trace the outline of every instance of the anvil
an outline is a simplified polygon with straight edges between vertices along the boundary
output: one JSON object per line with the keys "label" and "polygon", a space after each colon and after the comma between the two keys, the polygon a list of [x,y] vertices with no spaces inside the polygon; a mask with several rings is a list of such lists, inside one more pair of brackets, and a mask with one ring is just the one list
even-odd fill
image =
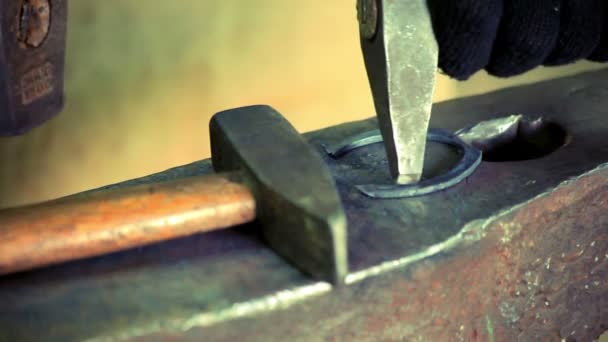
{"label": "anvil", "polygon": [[[384,80],[382,72],[395,66],[374,63],[374,58],[403,57],[404,46],[412,59],[427,61],[424,75],[434,75],[434,59],[410,48],[422,41],[407,30],[411,45],[393,45],[404,37],[382,36],[386,24],[399,22],[391,14],[413,13],[381,5],[377,31],[366,38],[363,24],[363,45],[374,49],[369,57],[373,87],[381,120],[371,119],[308,133],[307,139],[331,171],[346,210],[350,269],[341,287],[309,278],[277,256],[264,242],[253,223],[234,230],[197,235],[117,253],[0,277],[0,340],[166,340],[346,340],[373,341],[390,340],[593,340],[608,327],[608,163],[607,70],[437,104],[429,126],[457,133],[483,152],[483,162],[460,183],[415,197],[402,198],[370,197],[366,185],[381,189],[393,186],[392,176],[401,173],[393,163],[401,149],[384,150],[378,141],[333,156],[326,152],[340,150],[341,144],[381,128],[386,138],[396,138],[388,122],[396,117],[384,87],[395,79]],[[0,1],[0,51],[0,105],[7,130],[1,134],[17,134],[44,121],[63,106],[63,66],[65,38],[65,0]],[[424,181],[431,184],[448,173],[465,156],[448,146],[430,144],[426,149]],[[98,190],[104,190],[176,180],[213,173],[211,161],[207,160]],[[420,101],[421,126],[409,133],[425,136],[432,92],[419,84],[404,94]],[[373,2],[362,0],[360,10],[374,9]],[[412,8],[423,13],[422,1],[411,2]],[[409,100],[396,92],[390,93],[393,100]],[[428,17],[412,16],[421,20],[420,24],[429,27]],[[412,148],[420,162],[421,148]],[[424,147],[423,139],[409,146]],[[409,109],[407,101],[396,106]]]}
{"label": "anvil", "polygon": [[[486,157],[477,170],[462,183],[429,195],[399,199],[377,199],[364,195],[356,185],[391,183],[381,143],[362,147],[337,158],[326,154],[326,147],[378,127],[376,118],[310,132],[306,137],[331,169],[345,207],[349,228],[349,271],[345,286],[335,287],[326,282],[310,280],[266,247],[254,230],[242,229],[215,232],[0,278],[0,340],[87,340],[201,340],[294,341],[327,340],[379,341],[386,340],[594,340],[608,327],[608,121],[608,69],[441,103],[434,106],[431,126],[453,132],[517,114],[541,125],[518,124],[490,144],[476,141]],[[211,162],[206,160],[110,187],[124,187],[211,173]],[[450,148],[430,143],[426,153],[426,177],[436,177],[452,166],[461,156]]]}

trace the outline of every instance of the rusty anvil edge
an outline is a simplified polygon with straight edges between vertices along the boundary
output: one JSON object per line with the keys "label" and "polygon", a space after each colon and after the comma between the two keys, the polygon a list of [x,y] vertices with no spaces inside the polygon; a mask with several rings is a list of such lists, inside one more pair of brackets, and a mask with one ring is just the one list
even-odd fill
{"label": "rusty anvil edge", "polygon": [[[608,90],[608,69],[437,104],[430,125],[454,131],[485,119],[518,113],[541,115],[556,121],[572,133],[570,144],[543,158],[523,162],[483,163],[472,177],[454,188],[430,196],[400,200],[369,200],[352,188],[355,182],[378,178],[378,170],[370,167],[384,159],[380,145],[338,160],[323,156],[333,172],[344,202],[349,224],[349,259],[354,279],[351,285],[333,291],[329,284],[311,281],[278,258],[260,242],[259,237],[244,230],[198,236],[0,279],[0,339],[24,340],[43,333],[50,339],[173,338],[177,340],[240,340],[305,340],[309,337],[364,340],[423,338],[427,340],[444,340],[452,338],[508,340],[572,336],[582,341],[597,337],[607,327],[608,269],[608,180],[608,151],[606,109]],[[372,119],[308,133],[309,140],[322,151],[321,146],[378,126]],[[125,186],[212,172],[207,160],[114,186]]]}

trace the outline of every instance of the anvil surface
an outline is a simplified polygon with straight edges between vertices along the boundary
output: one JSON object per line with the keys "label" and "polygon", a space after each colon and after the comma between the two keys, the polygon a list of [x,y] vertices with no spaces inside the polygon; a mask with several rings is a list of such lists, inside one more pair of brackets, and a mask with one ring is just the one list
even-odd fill
{"label": "anvil surface", "polygon": [[[262,241],[254,225],[208,234],[203,234],[123,252],[0,278],[0,341],[46,340],[57,341],[86,340],[298,341],[469,340],[592,340],[608,329],[608,111],[608,69],[436,104],[430,126],[453,131],[493,118],[515,114],[542,117],[562,126],[570,135],[563,147],[543,157],[527,161],[484,162],[468,180],[438,193],[415,198],[384,200],[367,198],[356,189],[355,184],[390,181],[383,148],[379,145],[362,148],[336,160],[326,155],[322,146],[377,127],[374,119],[337,126],[306,134],[310,141],[321,153],[333,172],[348,216],[350,274],[345,287],[333,288],[328,283],[312,281],[275,255]],[[213,172],[208,160],[116,185],[122,187]],[[436,170],[458,157],[432,146],[426,157]]]}

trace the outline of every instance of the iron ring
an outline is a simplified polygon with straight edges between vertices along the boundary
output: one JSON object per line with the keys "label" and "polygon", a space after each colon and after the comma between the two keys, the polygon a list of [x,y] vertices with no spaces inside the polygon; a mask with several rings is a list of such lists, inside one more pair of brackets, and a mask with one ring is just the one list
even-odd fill
{"label": "iron ring", "polygon": [[[404,185],[397,184],[389,185],[379,185],[373,184],[357,185],[356,188],[366,196],[374,198],[390,199],[412,197],[426,195],[443,190],[458,184],[472,174],[480,164],[482,160],[482,151],[481,151],[466,143],[453,133],[439,129],[430,129],[427,136],[427,141],[440,143],[458,148],[462,152],[463,156],[459,163],[448,172],[439,176],[423,180],[417,183]],[[349,138],[336,144],[324,147],[327,153],[334,158],[339,158],[352,151],[359,148],[384,141],[379,130],[372,130]]]}

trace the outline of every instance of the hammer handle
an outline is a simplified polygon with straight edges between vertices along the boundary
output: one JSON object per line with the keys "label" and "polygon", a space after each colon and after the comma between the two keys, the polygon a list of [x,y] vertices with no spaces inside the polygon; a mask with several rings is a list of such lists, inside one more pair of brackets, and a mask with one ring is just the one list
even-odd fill
{"label": "hammer handle", "polygon": [[249,222],[255,219],[255,200],[249,189],[243,185],[233,181],[230,174],[214,174],[161,183],[76,195],[37,205],[0,211],[0,274],[7,274],[47,265],[109,253],[197,233],[221,229]]}

